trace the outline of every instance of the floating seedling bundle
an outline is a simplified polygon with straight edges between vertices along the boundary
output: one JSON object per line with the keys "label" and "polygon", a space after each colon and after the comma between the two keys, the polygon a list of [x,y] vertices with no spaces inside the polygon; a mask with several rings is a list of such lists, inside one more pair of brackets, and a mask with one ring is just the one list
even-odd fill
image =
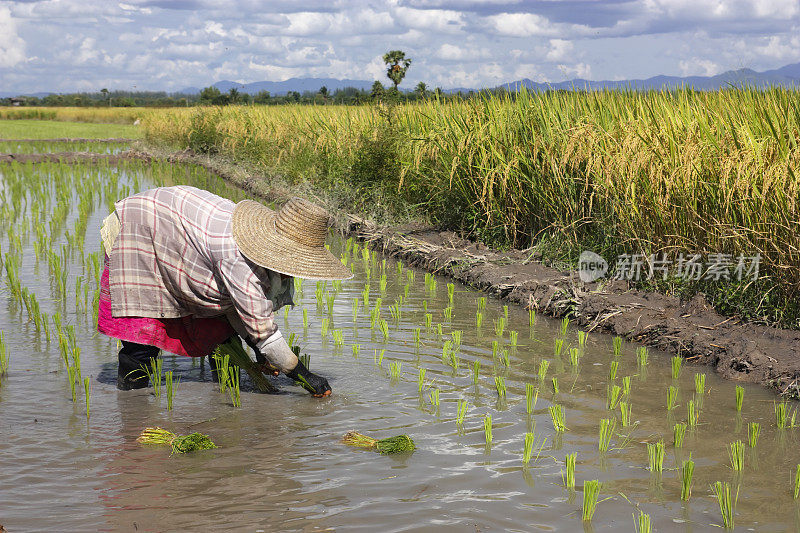
{"label": "floating seedling bundle", "polygon": [[416,449],[415,443],[409,436],[404,434],[379,440],[362,434],[355,431],[349,431],[342,439],[342,443],[352,446],[372,450],[382,454],[392,454],[406,452],[410,452]]}
{"label": "floating seedling bundle", "polygon": [[178,453],[181,454],[201,450],[214,449],[218,447],[211,440],[209,436],[196,432],[187,435],[181,436],[159,427],[151,427],[144,429],[136,441],[142,444],[165,445],[171,446],[172,454]]}

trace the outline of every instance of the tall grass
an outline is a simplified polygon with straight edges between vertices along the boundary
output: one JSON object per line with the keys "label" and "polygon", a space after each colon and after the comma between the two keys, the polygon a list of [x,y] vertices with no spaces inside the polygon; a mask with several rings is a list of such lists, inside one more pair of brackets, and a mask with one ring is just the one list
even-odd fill
{"label": "tall grass", "polygon": [[[431,101],[395,107],[390,128],[383,112],[368,106],[309,106],[204,108],[147,114],[142,119],[148,139],[206,152],[215,152],[279,171],[290,180],[309,179],[317,187],[335,190],[341,184],[403,200],[382,204],[403,210],[410,205],[421,206],[435,220],[447,226],[462,229],[489,242],[526,247],[536,243],[557,255],[574,260],[578,249],[588,246],[605,255],[683,250],[752,255],[760,252],[765,280],[751,285],[709,282],[686,284],[669,282],[672,289],[684,291],[706,290],[718,307],[797,326],[800,255],[796,253],[800,210],[797,201],[800,179],[798,93],[778,88],[769,90],[737,89],[703,92],[689,90],[520,93],[447,102]],[[352,194],[349,201],[357,207],[374,201],[372,194]]]}

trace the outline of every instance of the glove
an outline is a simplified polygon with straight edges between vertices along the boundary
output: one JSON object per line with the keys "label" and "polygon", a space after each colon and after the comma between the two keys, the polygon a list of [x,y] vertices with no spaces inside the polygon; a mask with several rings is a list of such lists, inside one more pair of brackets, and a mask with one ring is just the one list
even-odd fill
{"label": "glove", "polygon": [[326,379],[310,372],[303,363],[298,361],[297,366],[292,370],[286,373],[287,376],[296,381],[304,388],[316,397],[322,397],[330,395],[332,391]]}

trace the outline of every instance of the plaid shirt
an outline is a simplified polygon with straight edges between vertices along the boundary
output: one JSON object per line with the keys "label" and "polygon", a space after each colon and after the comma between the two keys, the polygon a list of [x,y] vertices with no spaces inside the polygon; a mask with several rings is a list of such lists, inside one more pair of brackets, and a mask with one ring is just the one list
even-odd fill
{"label": "plaid shirt", "polygon": [[[250,262],[241,255],[233,239],[231,225],[234,203],[209,192],[188,186],[175,186],[152,189],[116,202],[116,211],[120,221],[120,230],[110,254],[110,285],[113,316],[131,316],[161,318],[172,318],[193,315],[199,317],[226,315],[239,334],[246,333],[269,359],[272,344],[283,339],[274,321],[274,304],[267,296],[270,288],[269,271]],[[293,364],[289,361],[271,361],[282,366]]]}

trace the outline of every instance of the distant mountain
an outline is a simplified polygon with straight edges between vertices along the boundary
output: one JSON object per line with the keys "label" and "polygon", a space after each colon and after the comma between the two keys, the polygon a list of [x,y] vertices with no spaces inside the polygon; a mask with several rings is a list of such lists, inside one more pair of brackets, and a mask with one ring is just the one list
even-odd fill
{"label": "distant mountain", "polygon": [[800,88],[800,62],[772,70],[760,72],[745,68],[737,70],[727,71],[714,76],[694,76],[682,77],[661,75],[645,79],[623,80],[618,81],[604,80],[597,81],[581,79],[576,79],[560,82],[535,82],[529,79],[524,79],[503,84],[498,87],[510,90],[518,90],[521,86],[533,91],[541,91],[557,89],[620,89],[625,88],[641,90],[656,89],[672,89],[682,87],[692,87],[699,90],[714,90],[731,86],[746,86],[762,88],[770,86],[778,86],[796,88]]}
{"label": "distant mountain", "polygon": [[[235,88],[241,92],[253,95],[261,91],[267,91],[273,96],[284,95],[291,91],[302,93],[306,91],[317,92],[323,85],[331,92],[348,87],[369,90],[374,82],[365,80],[358,80],[326,78],[291,78],[284,81],[278,82],[267,81],[247,83],[241,83],[225,80],[214,83],[213,86],[217,88],[222,92],[228,92],[231,88]],[[200,89],[191,87],[177,91],[184,94],[199,94]]]}
{"label": "distant mountain", "polygon": [[[733,86],[749,86],[761,88],[772,86],[790,87],[800,89],[800,63],[794,63],[775,69],[758,72],[746,68],[728,71],[714,76],[689,76],[685,77],[660,75],[645,79],[619,80],[594,80],[576,79],[558,82],[536,82],[527,78],[506,83],[496,87],[514,91],[523,86],[532,91],[542,91],[556,89],[620,89],[624,88],[640,90],[692,87],[699,90],[713,90]],[[227,92],[232,88],[253,95],[265,89],[273,96],[285,95],[292,90],[302,93],[306,91],[316,92],[324,85],[332,93],[338,89],[353,87],[358,89],[369,90],[374,82],[366,80],[323,78],[292,78],[279,82],[266,81],[246,83],[223,80],[212,84],[223,92]],[[22,95],[42,97],[52,93],[47,92],[27,93],[8,91],[0,91],[0,98]],[[201,89],[196,87],[188,87],[171,94],[198,94]],[[446,93],[469,92],[481,89],[460,87],[445,89]],[[411,91],[411,82],[405,91]],[[384,86],[390,86],[385,81],[381,80]]]}

